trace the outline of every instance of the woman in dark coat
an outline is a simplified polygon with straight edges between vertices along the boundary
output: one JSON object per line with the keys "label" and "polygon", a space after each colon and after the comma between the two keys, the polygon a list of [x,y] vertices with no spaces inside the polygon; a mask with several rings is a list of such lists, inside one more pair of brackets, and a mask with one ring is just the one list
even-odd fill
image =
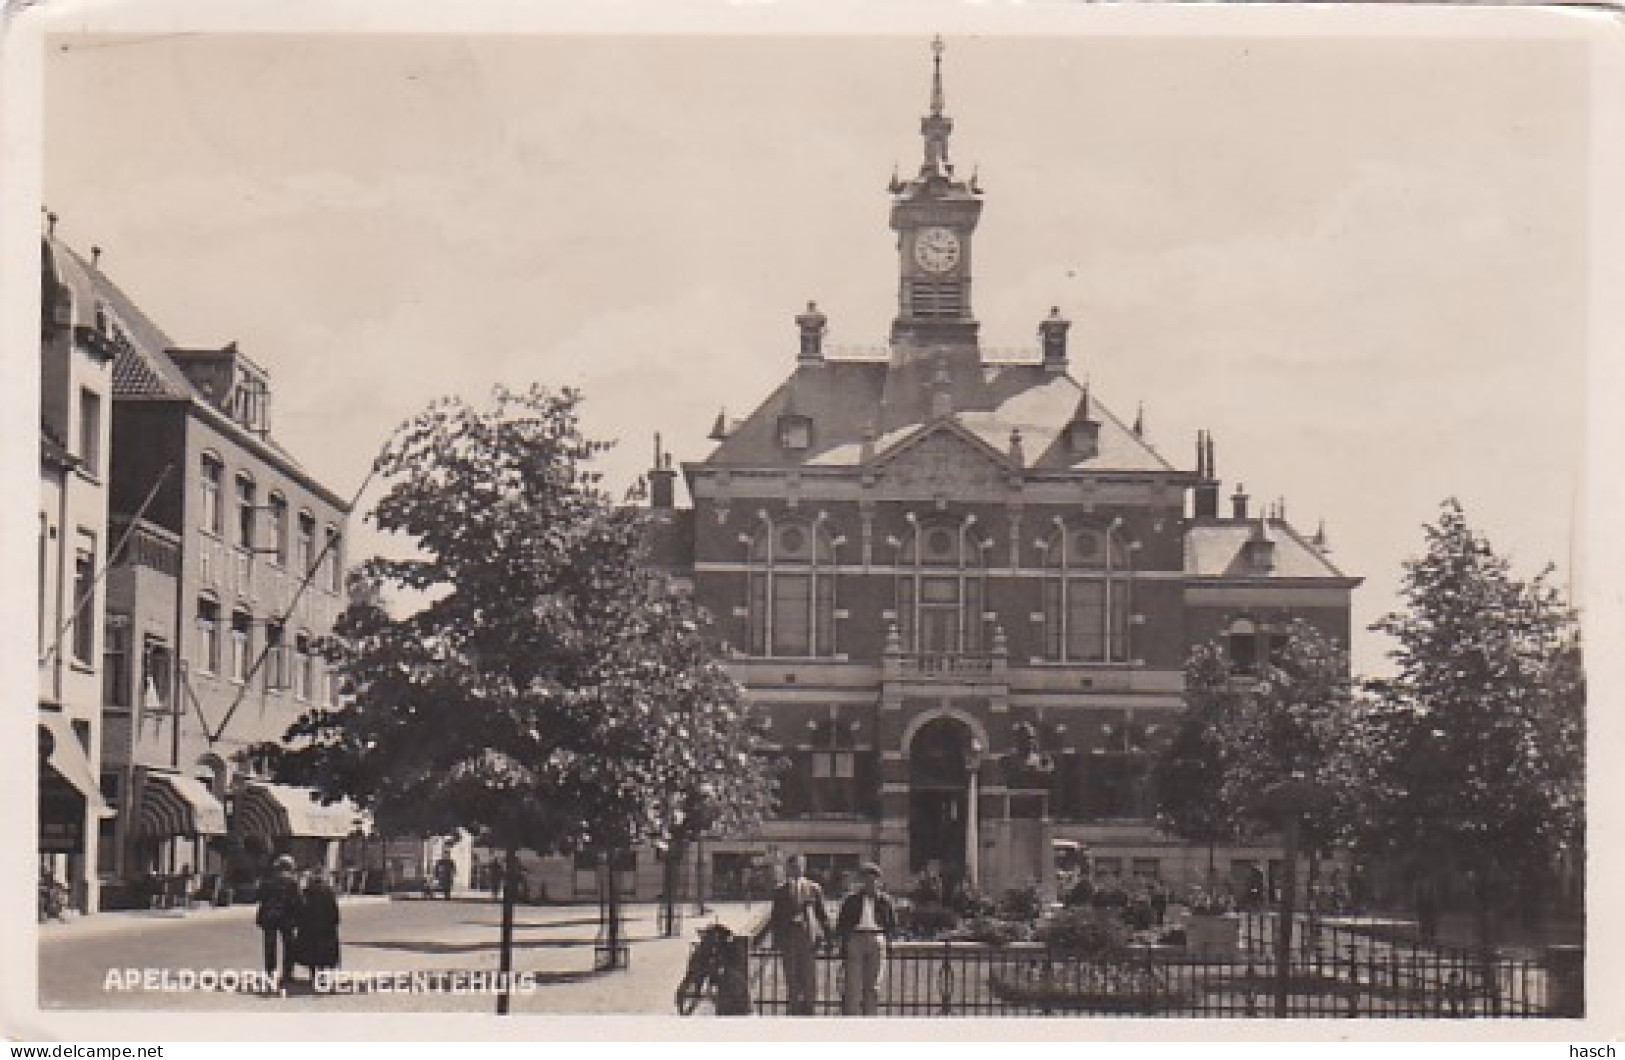
{"label": "woman in dark coat", "polygon": [[321,970],[336,968],[340,963],[340,948],[339,931],[340,915],[335,894],[324,872],[317,870],[311,876],[304,890],[298,929],[298,950],[301,963],[310,967],[313,977]]}

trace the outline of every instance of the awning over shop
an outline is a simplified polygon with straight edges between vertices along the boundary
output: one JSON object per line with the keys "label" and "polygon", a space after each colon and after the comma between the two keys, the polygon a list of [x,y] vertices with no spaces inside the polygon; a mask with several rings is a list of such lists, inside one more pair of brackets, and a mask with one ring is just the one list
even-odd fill
{"label": "awning over shop", "polygon": [[361,812],[347,800],[326,806],[317,801],[313,789],[253,781],[244,787],[236,802],[236,824],[241,834],[277,837],[291,836],[325,838],[345,838],[363,824]]}
{"label": "awning over shop", "polygon": [[68,718],[59,712],[40,712],[39,725],[48,733],[51,745],[47,764],[87,800],[93,812],[102,817],[112,816],[117,812],[107,806],[102,796],[96,773]]}
{"label": "awning over shop", "polygon": [[223,835],[227,832],[225,808],[202,781],[176,774],[149,772],[143,789],[138,834],[149,837]]}

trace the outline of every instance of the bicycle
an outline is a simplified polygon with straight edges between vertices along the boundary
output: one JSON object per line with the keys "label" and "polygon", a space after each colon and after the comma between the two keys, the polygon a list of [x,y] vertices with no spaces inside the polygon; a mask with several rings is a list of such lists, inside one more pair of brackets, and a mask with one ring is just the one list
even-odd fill
{"label": "bicycle", "polygon": [[727,947],[734,937],[733,932],[721,923],[715,923],[698,930],[699,940],[691,952],[684,976],[676,991],[675,1002],[679,1015],[690,1016],[703,1000],[709,1000],[716,1009],[718,995],[728,977],[726,958]]}

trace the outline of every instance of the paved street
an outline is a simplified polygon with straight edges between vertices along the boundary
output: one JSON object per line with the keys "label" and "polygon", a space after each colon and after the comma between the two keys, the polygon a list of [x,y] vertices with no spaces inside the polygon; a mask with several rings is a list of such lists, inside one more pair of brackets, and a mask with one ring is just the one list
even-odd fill
{"label": "paved street", "polygon": [[[298,986],[284,997],[241,992],[107,989],[110,969],[259,970],[262,944],[250,907],[198,910],[187,914],[115,913],[40,928],[40,1002],[44,1008],[200,1011],[389,1012],[491,1012],[494,993],[418,993],[315,994]],[[595,906],[518,907],[515,925],[515,970],[535,973],[537,989],[512,997],[515,1013],[582,1014],[673,1014],[673,997],[696,929],[716,918],[738,931],[748,927],[763,913],[763,905],[723,904],[706,917],[685,916],[684,939],[657,938],[654,904],[638,903],[627,906],[627,934],[632,944],[630,970],[599,974],[592,972],[598,913]],[[343,963],[345,972],[496,972],[500,907],[476,898],[437,902],[358,898],[342,904]]]}

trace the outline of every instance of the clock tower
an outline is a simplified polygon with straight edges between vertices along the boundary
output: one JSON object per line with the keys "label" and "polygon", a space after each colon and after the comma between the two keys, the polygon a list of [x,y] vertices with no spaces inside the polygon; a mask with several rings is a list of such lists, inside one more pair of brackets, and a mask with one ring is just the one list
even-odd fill
{"label": "clock tower", "polygon": [[946,353],[948,349],[975,352],[978,326],[971,309],[971,239],[982,208],[981,193],[974,176],[967,182],[956,180],[948,149],[953,122],[945,113],[941,65],[944,46],[940,36],[932,42],[933,70],[930,111],[920,122],[925,155],[917,176],[905,182],[894,176],[889,189],[893,197],[889,226],[898,233],[899,265],[898,312],[890,333],[894,354],[905,357]]}

